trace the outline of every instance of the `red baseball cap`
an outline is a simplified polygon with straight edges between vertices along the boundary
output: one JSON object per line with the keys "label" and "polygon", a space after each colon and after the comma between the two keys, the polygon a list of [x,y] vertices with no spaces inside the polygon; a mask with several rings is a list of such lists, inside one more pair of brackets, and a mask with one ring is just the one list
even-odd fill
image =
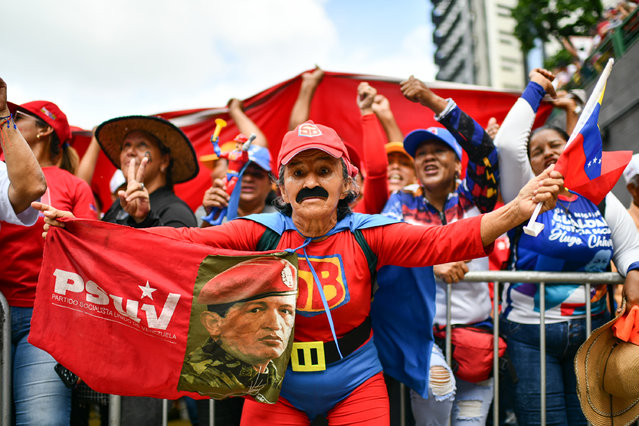
{"label": "red baseball cap", "polygon": [[11,112],[21,111],[37,117],[52,127],[59,139],[61,144],[71,141],[71,130],[66,116],[55,103],[47,101],[33,101],[18,105],[8,102],[9,107]]}
{"label": "red baseball cap", "polygon": [[277,161],[277,170],[279,174],[280,165],[285,165],[296,155],[305,150],[314,149],[322,150],[336,159],[342,158],[345,162],[349,176],[353,177],[357,175],[358,171],[357,167],[351,163],[347,148],[337,133],[331,128],[323,125],[317,124],[310,120],[297,126],[294,130],[287,132],[283,139]]}
{"label": "red baseball cap", "polygon": [[197,303],[207,305],[214,305],[244,302],[271,296],[297,295],[297,272],[293,264],[284,259],[264,256],[241,262],[217,275],[204,285],[198,296]]}

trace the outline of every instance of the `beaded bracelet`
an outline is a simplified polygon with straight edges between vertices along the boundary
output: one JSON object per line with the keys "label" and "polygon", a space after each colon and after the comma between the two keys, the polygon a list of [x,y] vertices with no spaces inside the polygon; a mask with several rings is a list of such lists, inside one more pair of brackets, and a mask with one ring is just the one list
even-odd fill
{"label": "beaded bracelet", "polygon": [[13,123],[13,128],[16,129],[17,129],[17,127],[13,118],[12,114],[11,113],[7,116],[0,117],[0,129],[5,123],[7,124],[7,128],[10,129],[11,127],[11,123]]}

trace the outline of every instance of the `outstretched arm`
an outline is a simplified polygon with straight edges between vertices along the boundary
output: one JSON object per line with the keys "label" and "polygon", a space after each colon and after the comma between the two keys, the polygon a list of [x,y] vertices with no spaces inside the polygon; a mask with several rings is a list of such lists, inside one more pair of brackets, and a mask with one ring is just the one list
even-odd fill
{"label": "outstretched arm", "polygon": [[501,174],[508,177],[500,181],[500,189],[504,202],[508,202],[514,199],[520,190],[534,175],[529,162],[527,144],[538,107],[546,92],[552,95],[554,91],[552,84],[553,75],[546,70],[534,69],[530,74],[530,82],[520,98],[515,103],[502,123],[500,129],[495,138],[494,142],[497,147]]}
{"label": "outstretched arm", "polygon": [[14,124],[7,103],[7,85],[0,77],[0,118],[0,140],[5,157],[6,170],[9,181],[8,197],[15,213],[19,214],[28,208],[31,202],[43,195],[46,190],[46,181],[42,171],[30,147]]}
{"label": "outstretched arm", "polygon": [[88,183],[91,186],[93,176],[98,159],[101,148],[94,134],[89,145],[82,158],[76,171],[76,176]]}
{"label": "outstretched arm", "polygon": [[465,178],[461,186],[467,197],[472,200],[482,213],[492,211],[498,199],[499,171],[497,151],[492,139],[476,121],[457,106],[452,99],[446,100],[432,92],[425,83],[411,76],[408,80],[400,83],[402,92],[406,98],[429,108],[436,114],[435,118],[449,131],[468,155],[468,165]]}
{"label": "outstretched arm", "polygon": [[566,115],[566,123],[565,130],[568,135],[571,135],[578,121],[582,105],[580,101],[571,94],[567,92],[562,92],[557,94],[557,98],[553,102],[553,106],[564,110]]}
{"label": "outstretched arm", "polygon": [[362,135],[362,157],[365,176],[363,195],[363,209],[356,209],[359,211],[372,214],[381,212],[388,198],[388,186],[387,177],[388,161],[384,146],[384,135],[373,113],[374,109],[374,101],[378,97],[376,89],[365,82],[361,82],[358,87],[357,103],[361,113]]}
{"label": "outstretched arm", "polygon": [[391,109],[389,100],[385,96],[378,94],[375,98],[372,107],[373,111],[376,115],[382,126],[386,134],[388,142],[399,142],[403,141],[404,136],[396,121]]}
{"label": "outstretched arm", "polygon": [[308,120],[310,115],[310,107],[316,88],[320,83],[324,75],[324,71],[317,65],[314,71],[302,74],[301,78],[302,80],[298,96],[293,106],[289,122],[289,130],[293,130],[300,124]]}
{"label": "outstretched arm", "polygon": [[229,113],[231,117],[236,124],[240,132],[248,137],[252,134],[256,135],[255,140],[251,143],[268,149],[268,142],[265,135],[257,125],[248,117],[244,111],[242,102],[235,98],[229,99],[228,105]]}
{"label": "outstretched arm", "polygon": [[411,75],[408,79],[400,83],[400,88],[404,96],[409,100],[420,104],[432,110],[437,115],[442,114],[448,105],[448,101],[434,93],[420,80]]}
{"label": "outstretched arm", "polygon": [[[396,223],[385,226],[363,230],[364,235],[373,250],[378,256],[378,265],[394,265],[412,267],[446,263],[484,257],[494,241],[505,232],[526,221],[532,214],[538,202],[543,202],[542,212],[554,207],[559,190],[564,185],[560,173],[554,171],[551,166],[527,184],[514,201],[492,212],[477,216],[466,218],[441,226],[417,225],[405,223]],[[390,197],[397,197],[399,193],[395,193]]]}
{"label": "outstretched arm", "polygon": [[482,241],[485,246],[491,244],[501,235],[529,219],[538,203],[543,203],[541,213],[554,208],[560,188],[564,186],[563,178],[560,173],[554,170],[554,165],[551,165],[539,175],[529,181],[521,190],[515,199],[502,207],[491,212],[487,213],[482,216],[481,227],[481,237]]}

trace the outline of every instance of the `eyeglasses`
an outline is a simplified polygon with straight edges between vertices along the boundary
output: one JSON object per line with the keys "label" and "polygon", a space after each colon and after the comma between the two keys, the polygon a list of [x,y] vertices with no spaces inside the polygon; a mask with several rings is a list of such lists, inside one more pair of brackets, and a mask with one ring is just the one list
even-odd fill
{"label": "eyeglasses", "polygon": [[35,118],[26,114],[21,111],[16,111],[14,115],[14,121],[16,122],[22,119],[31,118]]}
{"label": "eyeglasses", "polygon": [[28,119],[35,120],[36,124],[37,124],[43,127],[48,125],[45,122],[38,117],[33,115],[28,114],[22,111],[16,111],[14,115],[14,122],[18,122],[19,120]]}

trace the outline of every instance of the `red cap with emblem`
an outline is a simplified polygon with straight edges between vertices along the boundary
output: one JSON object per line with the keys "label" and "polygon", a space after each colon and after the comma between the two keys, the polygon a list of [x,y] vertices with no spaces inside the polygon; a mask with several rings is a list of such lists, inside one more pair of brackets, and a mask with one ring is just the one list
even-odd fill
{"label": "red cap with emblem", "polygon": [[305,150],[314,149],[322,150],[335,158],[342,158],[345,162],[349,176],[353,177],[357,175],[358,171],[357,167],[351,163],[347,148],[337,133],[332,128],[315,123],[310,120],[297,126],[294,130],[287,132],[283,139],[281,147],[278,155],[277,166],[278,173],[281,165],[285,165],[296,155]]}
{"label": "red cap with emblem", "polygon": [[203,287],[197,299],[197,303],[207,305],[215,305],[242,302],[272,296],[293,295],[297,293],[297,272],[294,266],[286,260],[273,257],[257,257],[240,263],[222,272],[207,282]]}
{"label": "red cap with emblem", "polygon": [[34,101],[18,105],[8,102],[9,107],[11,112],[21,111],[37,117],[53,128],[61,144],[68,142],[71,138],[71,130],[66,116],[55,103],[47,101]]}

